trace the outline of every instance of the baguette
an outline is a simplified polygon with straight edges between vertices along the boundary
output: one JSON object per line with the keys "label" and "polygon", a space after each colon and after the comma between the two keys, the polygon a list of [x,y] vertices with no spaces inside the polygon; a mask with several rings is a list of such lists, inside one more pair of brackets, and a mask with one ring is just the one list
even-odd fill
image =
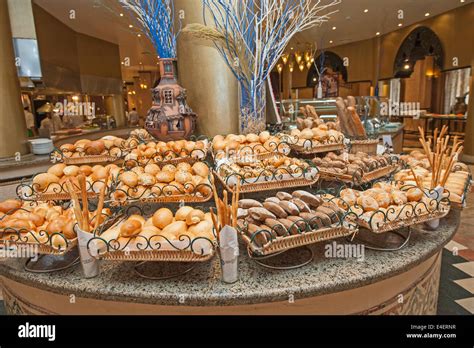
{"label": "baguette", "polygon": [[364,127],[359,116],[356,111],[354,107],[351,106],[347,108],[348,113],[348,117],[350,117],[355,128],[354,129],[357,136],[365,138],[367,137],[367,135]]}

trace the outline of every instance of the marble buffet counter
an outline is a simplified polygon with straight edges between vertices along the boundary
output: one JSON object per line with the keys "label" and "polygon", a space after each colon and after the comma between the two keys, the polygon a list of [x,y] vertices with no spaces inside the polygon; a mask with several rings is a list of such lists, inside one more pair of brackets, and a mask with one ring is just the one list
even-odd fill
{"label": "marble buffet counter", "polygon": [[[386,313],[409,314],[436,314],[442,248],[452,237],[457,229],[460,219],[459,211],[452,210],[436,231],[428,231],[418,226],[413,229],[411,238],[406,248],[393,252],[376,251],[365,249],[363,261],[352,258],[344,259],[325,257],[325,243],[313,246],[315,257],[312,263],[298,269],[283,271],[263,268],[250,259],[241,245],[239,264],[240,280],[232,285],[221,282],[219,259],[215,257],[211,262],[198,265],[194,270],[180,277],[167,280],[150,280],[142,278],[134,273],[132,263],[102,261],[100,276],[90,279],[84,279],[80,265],[59,272],[44,274],[30,273],[23,270],[24,259],[9,259],[0,263],[0,267],[6,310],[11,313],[60,314],[316,314],[377,314]],[[338,239],[335,243],[350,244],[345,240]]]}

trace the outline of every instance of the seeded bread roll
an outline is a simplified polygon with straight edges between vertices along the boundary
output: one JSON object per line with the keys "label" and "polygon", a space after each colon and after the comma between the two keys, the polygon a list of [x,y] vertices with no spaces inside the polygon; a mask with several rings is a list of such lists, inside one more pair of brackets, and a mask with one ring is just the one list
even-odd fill
{"label": "seeded bread roll", "polygon": [[307,227],[308,225],[302,217],[298,216],[288,216],[287,219],[293,222],[297,225],[301,232],[303,232],[307,230]]}
{"label": "seeded bread roll", "polygon": [[290,220],[286,219],[279,219],[278,221],[282,224],[291,235],[297,235],[301,233],[297,224]]}
{"label": "seeded bread roll", "polygon": [[277,203],[271,202],[264,202],[263,204],[264,208],[265,208],[272,213],[275,214],[276,217],[281,218],[286,218],[288,215],[286,211]]}
{"label": "seeded bread roll", "polygon": [[302,200],[297,198],[294,198],[290,201],[293,203],[297,206],[299,211],[302,212],[311,212],[311,210],[308,204],[303,201]]}
{"label": "seeded bread roll", "polygon": [[282,223],[274,219],[266,219],[265,221],[265,225],[266,225],[272,229],[278,236],[284,236],[288,234],[287,230]]}
{"label": "seeded bread roll", "polygon": [[286,200],[290,200],[292,199],[292,195],[286,192],[278,192],[276,195],[277,198],[283,201]]}
{"label": "seeded bread roll", "polygon": [[263,205],[259,202],[255,200],[251,199],[243,199],[239,201],[238,206],[240,208],[247,209],[255,207],[263,207]]}
{"label": "seeded bread roll", "polygon": [[289,215],[299,215],[300,212],[297,206],[293,203],[289,201],[281,201],[279,204],[279,206],[285,210]]}
{"label": "seeded bread roll", "polygon": [[262,229],[258,226],[254,224],[249,224],[247,229],[246,232],[247,235],[254,244],[259,247],[262,247],[269,241],[265,232],[262,232]]}
{"label": "seeded bread roll", "polygon": [[321,198],[310,193],[306,191],[300,190],[293,192],[293,197],[301,199],[304,202],[308,204],[311,208],[315,208],[319,207],[322,203],[322,202]]}
{"label": "seeded bread roll", "polygon": [[276,219],[276,216],[265,208],[256,207],[248,208],[249,216],[252,218],[257,221],[265,221],[265,219],[270,218]]}
{"label": "seeded bread roll", "polygon": [[266,198],[265,201],[266,202],[272,202],[278,204],[280,201],[280,199],[276,197],[268,197],[270,198]]}

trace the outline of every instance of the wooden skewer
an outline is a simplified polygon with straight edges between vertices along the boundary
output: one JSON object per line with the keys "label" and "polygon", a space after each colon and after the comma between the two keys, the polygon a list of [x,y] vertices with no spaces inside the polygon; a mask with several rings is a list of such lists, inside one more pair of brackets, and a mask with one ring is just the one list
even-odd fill
{"label": "wooden skewer", "polygon": [[84,230],[83,227],[83,218],[81,208],[77,194],[75,191],[74,186],[70,180],[68,179],[66,182],[66,187],[70,195],[73,203],[73,208],[76,218],[78,224],[81,229]]}

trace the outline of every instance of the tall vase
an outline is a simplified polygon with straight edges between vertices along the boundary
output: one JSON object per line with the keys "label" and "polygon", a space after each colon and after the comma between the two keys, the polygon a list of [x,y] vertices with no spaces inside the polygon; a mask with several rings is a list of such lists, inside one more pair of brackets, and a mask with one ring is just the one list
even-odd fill
{"label": "tall vase", "polygon": [[257,134],[264,130],[266,126],[266,84],[262,83],[259,87],[253,84],[249,87],[241,83],[239,86],[240,110],[240,130],[242,134],[246,134],[253,133]]}
{"label": "tall vase", "polygon": [[151,108],[148,112],[145,127],[150,134],[157,139],[163,141],[168,141],[182,139],[188,139],[194,131],[197,116],[188,105],[186,101],[186,90],[178,84],[176,71],[177,61],[175,58],[161,58],[159,61],[161,79],[159,85],[152,89],[153,99],[153,103]]}

